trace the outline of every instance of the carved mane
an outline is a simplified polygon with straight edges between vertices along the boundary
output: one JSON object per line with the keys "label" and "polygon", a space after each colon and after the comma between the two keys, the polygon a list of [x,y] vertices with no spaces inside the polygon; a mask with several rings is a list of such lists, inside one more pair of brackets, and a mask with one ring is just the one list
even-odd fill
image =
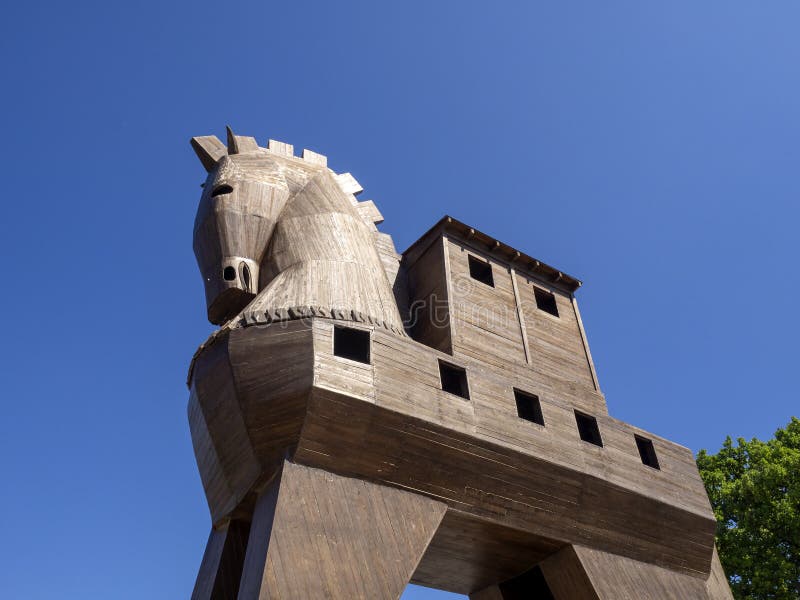
{"label": "carved mane", "polygon": [[[403,326],[393,289],[397,282],[400,260],[391,237],[375,227],[384,220],[373,201],[358,201],[356,197],[364,190],[350,173],[337,174],[327,167],[327,157],[307,149],[295,157],[292,145],[272,140],[263,148],[251,137],[236,135],[228,128],[227,145],[214,136],[192,137],[191,144],[208,174],[195,225],[195,251],[206,286],[210,320],[231,328],[316,315],[364,322],[381,326],[404,336]],[[227,188],[218,197],[216,191],[223,187]],[[229,309],[235,304],[235,316]]]}

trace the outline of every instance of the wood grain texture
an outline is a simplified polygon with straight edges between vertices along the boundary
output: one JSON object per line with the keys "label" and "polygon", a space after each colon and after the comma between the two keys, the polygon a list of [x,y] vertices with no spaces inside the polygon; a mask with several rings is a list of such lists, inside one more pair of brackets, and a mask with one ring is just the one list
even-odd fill
{"label": "wood grain texture", "polygon": [[[573,298],[555,286],[519,273],[509,265],[517,262],[498,260],[490,251],[474,246],[474,240],[447,237],[433,241],[426,247],[415,246],[404,254],[403,263],[409,282],[409,306],[413,308],[409,333],[415,340],[459,358],[494,377],[514,381],[514,385],[540,395],[547,395],[570,402],[577,408],[593,414],[607,412],[605,400],[598,388],[583,329],[573,305]],[[471,278],[468,264],[469,256],[474,256],[491,264],[494,277],[494,288]],[[536,308],[533,285],[555,292],[560,316],[554,317]],[[486,408],[493,409],[491,402]]]}
{"label": "wood grain texture", "polygon": [[[601,600],[574,547],[568,546],[541,563],[540,566],[550,590],[556,600]],[[622,595],[617,599],[622,600]],[[620,590],[621,594],[626,592]]]}
{"label": "wood grain texture", "polygon": [[[654,562],[682,572],[697,574],[708,573],[713,544],[714,522],[710,511],[695,512],[690,501],[675,507],[673,498],[660,496],[644,483],[637,489],[613,485],[603,477],[603,471],[568,469],[529,454],[521,455],[425,421],[386,411],[377,406],[315,387],[294,459],[298,462],[399,487],[445,501],[451,509],[517,531],[519,541],[535,549],[528,555],[517,555],[516,572],[522,572],[541,558],[535,540],[546,538],[545,551],[566,543],[581,543]],[[494,569],[491,564],[475,566],[464,560],[459,568],[440,574],[433,584],[464,594],[473,590],[463,584],[469,570]],[[422,577],[415,575],[416,582],[427,583]],[[582,442],[591,452],[597,447]],[[486,557],[487,563],[497,562],[493,557]]]}
{"label": "wood grain texture", "polygon": [[237,600],[250,526],[249,522],[237,520],[227,522],[222,526],[211,531],[191,600]]}
{"label": "wood grain texture", "polygon": [[470,514],[451,509],[447,513],[416,570],[411,583],[419,583],[430,587],[454,590],[454,579],[459,579],[456,589],[462,593],[470,593],[496,582],[510,579],[558,550],[563,544],[556,541],[528,534],[522,534],[516,529],[501,525],[493,520],[479,519]]}
{"label": "wood grain texture", "polygon": [[716,548],[714,548],[712,560],[711,572],[706,582],[706,589],[709,600],[733,600],[733,596],[729,586],[728,579],[720,562],[719,556]]}
{"label": "wood grain texture", "polygon": [[[384,219],[373,202],[356,200],[363,188],[352,175],[331,172],[324,156],[308,151],[296,158],[292,145],[271,140],[264,149],[253,138],[228,132],[226,145],[211,135],[191,141],[208,175],[195,219],[194,249],[203,279],[209,320],[222,326],[196,351],[189,373],[189,420],[193,444],[214,527],[198,580],[197,597],[231,597],[242,548],[226,528],[251,521],[239,598],[396,598],[410,577],[414,582],[484,598],[521,599],[529,588],[539,594],[551,580],[559,598],[666,597],[731,597],[712,544],[716,523],[690,450],[611,417],[601,391],[574,293],[582,282],[450,217],[445,217],[401,255],[376,225]],[[514,390],[538,397],[544,424],[520,418]],[[440,368],[444,362],[464,374],[466,394],[445,392]],[[576,411],[596,421],[603,445],[582,441],[577,428]],[[651,440],[660,469],[642,464],[635,441],[637,435]],[[360,340],[360,352],[334,352],[334,339]],[[341,327],[360,330],[346,337]]]}
{"label": "wood grain texture", "polygon": [[444,258],[444,245],[440,239],[426,247],[416,260],[410,262],[404,257],[403,267],[407,275],[407,285],[409,296],[408,305],[409,309],[407,326],[411,335],[416,341],[449,354],[452,350],[452,341],[449,304],[449,297]]}
{"label": "wood grain texture", "polygon": [[211,513],[213,523],[218,523],[229,517],[243,499],[262,473],[261,464],[256,455],[248,428],[240,408],[240,400],[228,353],[229,337],[224,336],[205,351],[196,363],[189,404],[189,420],[196,459]]}
{"label": "wood grain texture", "polygon": [[227,154],[214,136],[193,138],[192,144],[208,173],[195,221],[194,248],[205,286],[209,321],[220,325],[234,318],[248,305],[251,312],[305,306],[322,306],[329,310],[355,310],[374,317],[401,331],[403,327],[390,281],[376,243],[375,224],[383,219],[372,201],[360,203],[353,197],[363,190],[351,174],[334,175],[316,153],[307,153],[307,160],[293,156],[293,146],[270,140],[268,149],[260,148],[253,138],[236,135],[229,131]]}
{"label": "wood grain texture", "polygon": [[239,600],[294,599],[389,600],[399,598],[446,510],[444,504],[418,495],[285,462],[280,473],[259,500],[254,517]]}
{"label": "wood grain texture", "polygon": [[494,584],[481,590],[474,592],[469,595],[469,600],[504,600],[502,593],[497,585]]}
{"label": "wood grain texture", "polygon": [[541,563],[541,568],[556,600],[656,600],[721,599],[732,598],[726,581],[715,568],[707,579],[682,574],[650,564],[580,546],[569,546]]}

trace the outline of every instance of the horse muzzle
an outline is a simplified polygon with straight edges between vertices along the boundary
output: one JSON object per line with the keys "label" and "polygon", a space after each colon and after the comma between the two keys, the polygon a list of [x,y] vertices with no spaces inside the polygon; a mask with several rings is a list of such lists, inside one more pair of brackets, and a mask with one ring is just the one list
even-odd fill
{"label": "horse muzzle", "polygon": [[207,274],[206,286],[208,320],[215,324],[221,325],[237,315],[256,297],[259,273],[259,266],[254,260],[242,257],[224,257],[221,263],[218,274]]}

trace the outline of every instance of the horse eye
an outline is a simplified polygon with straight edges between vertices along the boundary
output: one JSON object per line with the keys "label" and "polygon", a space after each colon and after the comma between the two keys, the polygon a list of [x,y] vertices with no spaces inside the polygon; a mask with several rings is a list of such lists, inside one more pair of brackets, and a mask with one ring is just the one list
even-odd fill
{"label": "horse eye", "polygon": [[221,184],[214,188],[211,196],[213,197],[224,194],[229,194],[233,192],[233,188],[229,185],[225,184]]}

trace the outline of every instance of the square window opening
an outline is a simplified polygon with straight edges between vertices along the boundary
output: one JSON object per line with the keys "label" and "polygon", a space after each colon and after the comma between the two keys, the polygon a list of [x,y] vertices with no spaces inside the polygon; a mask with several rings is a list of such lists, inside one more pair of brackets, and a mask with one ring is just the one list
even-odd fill
{"label": "square window opening", "polygon": [[440,376],[442,389],[447,392],[461,397],[465,399],[469,399],[469,392],[466,373],[465,369],[444,362],[440,360],[439,365]]}
{"label": "square window opening", "polygon": [[557,307],[555,295],[552,293],[534,286],[534,292],[537,308],[558,318],[559,315]]}
{"label": "square window opening", "polygon": [[586,414],[575,411],[575,416],[578,429],[581,440],[594,444],[602,448],[603,444],[596,418]]}
{"label": "square window opening", "polygon": [[479,259],[471,255],[468,256],[470,276],[475,279],[493,288],[494,284],[491,264],[485,261]]}
{"label": "square window opening", "polygon": [[642,463],[652,468],[660,470],[660,467],[652,441],[638,435],[634,435],[635,439]]}
{"label": "square window opening", "polygon": [[342,327],[334,327],[333,342],[333,355],[367,364],[370,364],[370,332],[366,330],[355,329]]}
{"label": "square window opening", "polygon": [[544,421],[540,403],[538,396],[529,394],[514,388],[514,395],[516,403],[518,416],[523,419],[544,426]]}

